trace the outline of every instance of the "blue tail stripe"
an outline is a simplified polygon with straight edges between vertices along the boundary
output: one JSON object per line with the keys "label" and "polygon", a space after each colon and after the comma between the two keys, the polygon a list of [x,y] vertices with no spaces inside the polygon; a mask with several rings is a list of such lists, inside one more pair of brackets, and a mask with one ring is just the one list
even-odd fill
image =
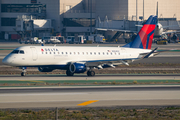
{"label": "blue tail stripe", "polygon": [[148,49],[150,37],[154,32],[154,29],[152,32],[148,34],[147,38],[146,49]]}

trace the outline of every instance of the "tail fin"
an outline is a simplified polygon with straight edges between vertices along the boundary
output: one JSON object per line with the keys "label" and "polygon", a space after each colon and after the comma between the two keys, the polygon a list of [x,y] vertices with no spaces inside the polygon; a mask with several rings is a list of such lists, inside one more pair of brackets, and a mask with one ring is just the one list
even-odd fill
{"label": "tail fin", "polygon": [[153,15],[149,17],[149,18],[143,26],[139,32],[136,37],[133,41],[129,43],[122,47],[136,48],[149,49],[151,49],[152,41],[154,36],[154,32],[156,25],[157,20],[157,16],[153,16]]}

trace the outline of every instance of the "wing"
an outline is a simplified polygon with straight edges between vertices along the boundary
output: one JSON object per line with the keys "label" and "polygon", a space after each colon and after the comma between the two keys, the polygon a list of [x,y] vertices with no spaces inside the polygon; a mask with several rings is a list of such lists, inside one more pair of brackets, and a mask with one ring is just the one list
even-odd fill
{"label": "wing", "polygon": [[97,60],[93,61],[87,61],[85,62],[86,66],[92,68],[96,68],[101,69],[111,67],[115,68],[116,66],[124,64],[125,65],[129,66],[129,62],[130,63],[136,60],[132,59],[128,59],[124,60],[125,59],[121,60],[123,59],[117,59],[115,60],[101,60],[95,61]]}
{"label": "wing", "polygon": [[162,32],[162,34],[166,34],[175,33],[179,33],[180,31],[172,31],[170,32]]}
{"label": "wing", "polygon": [[96,28],[96,30],[105,31],[117,31],[127,33],[137,33],[137,31],[126,30],[114,29],[110,29],[100,28]]}

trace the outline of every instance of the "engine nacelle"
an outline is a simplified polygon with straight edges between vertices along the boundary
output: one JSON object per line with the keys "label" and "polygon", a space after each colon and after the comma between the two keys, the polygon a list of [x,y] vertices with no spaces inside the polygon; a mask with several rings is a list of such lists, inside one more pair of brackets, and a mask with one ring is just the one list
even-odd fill
{"label": "engine nacelle", "polygon": [[75,73],[84,73],[86,71],[86,67],[85,64],[79,63],[71,63],[69,67],[70,72]]}
{"label": "engine nacelle", "polygon": [[54,69],[47,67],[38,67],[38,70],[41,72],[52,72]]}

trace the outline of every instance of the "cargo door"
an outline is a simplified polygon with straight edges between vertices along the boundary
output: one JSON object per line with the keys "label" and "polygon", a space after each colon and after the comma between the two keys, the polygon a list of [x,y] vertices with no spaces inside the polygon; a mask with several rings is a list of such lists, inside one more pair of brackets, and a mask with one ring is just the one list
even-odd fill
{"label": "cargo door", "polygon": [[123,59],[126,59],[127,57],[127,53],[125,49],[123,48],[121,48],[120,54],[121,54]]}
{"label": "cargo door", "polygon": [[35,61],[38,59],[38,55],[35,47],[31,47],[32,55],[32,60]]}

